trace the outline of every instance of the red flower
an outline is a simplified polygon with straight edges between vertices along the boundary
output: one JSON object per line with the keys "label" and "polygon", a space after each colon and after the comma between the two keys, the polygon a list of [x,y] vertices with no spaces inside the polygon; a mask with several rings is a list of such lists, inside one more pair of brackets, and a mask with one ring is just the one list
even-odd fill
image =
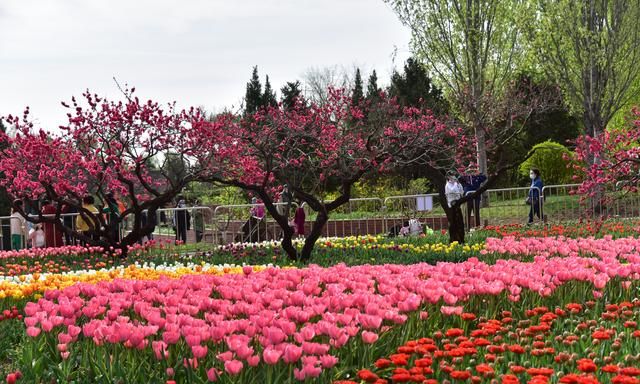
{"label": "red flower", "polygon": [[625,321],[624,324],[625,327],[628,328],[636,328],[637,326],[637,322],[635,321]]}
{"label": "red flower", "polygon": [[489,374],[494,373],[494,369],[490,366],[487,364],[477,364],[475,368],[478,373],[483,374]]}
{"label": "red flower", "polygon": [[491,344],[492,343],[488,340],[484,338],[477,338],[472,342],[477,346],[486,346]]}
{"label": "red flower", "polygon": [[369,370],[365,369],[358,371],[358,377],[362,380],[368,383],[372,383],[379,379],[379,377],[374,373]]}
{"label": "red flower", "polygon": [[619,367],[615,365],[606,365],[601,368],[601,371],[608,373],[616,373],[619,371]]}
{"label": "red flower", "polygon": [[584,358],[585,359],[579,359],[577,362],[578,366],[578,370],[579,370],[586,373],[595,372],[597,369],[597,367],[593,360]]}
{"label": "red flower", "polygon": [[465,371],[455,370],[451,372],[450,375],[452,379],[457,380],[463,381],[467,380],[471,377],[471,373],[469,371]]}
{"label": "red flower", "polygon": [[622,375],[617,375],[611,379],[612,384],[640,384],[640,380],[634,377]]}
{"label": "red flower", "polygon": [[392,375],[391,378],[393,382],[409,382],[412,380],[412,376],[408,373],[398,373]]}
{"label": "red flower", "polygon": [[476,319],[476,315],[472,313],[462,313],[461,316],[462,320],[468,321],[472,321]]}
{"label": "red flower", "polygon": [[520,382],[516,375],[509,374],[505,374],[501,376],[502,382],[501,380],[502,384],[519,384]]}
{"label": "red flower", "polygon": [[520,374],[526,371],[526,368],[518,365],[512,365],[510,368],[511,372],[512,372],[515,374]]}
{"label": "red flower", "polygon": [[525,349],[521,346],[516,344],[514,345],[509,345],[508,348],[510,352],[518,354],[522,354],[525,353]]}
{"label": "red flower", "polygon": [[577,384],[579,383],[580,375],[574,374],[573,372],[562,377],[559,381],[560,383],[567,384]]}
{"label": "red flower", "polygon": [[565,308],[568,310],[573,313],[579,313],[581,310],[582,312],[582,305],[577,303],[570,303],[565,306]]}
{"label": "red flower", "polygon": [[525,372],[531,376],[541,376],[539,375],[546,376],[550,376],[553,374],[554,370],[550,368],[546,368],[542,367],[543,368],[530,368]]}
{"label": "red flower", "polygon": [[428,357],[424,357],[426,358],[423,358],[415,360],[414,365],[417,367],[430,367],[432,364],[432,359]]}
{"label": "red flower", "polygon": [[462,329],[456,328],[451,328],[446,331],[445,335],[450,338],[457,337],[463,335],[464,331]]}
{"label": "red flower", "polygon": [[389,367],[392,363],[390,360],[386,359],[379,359],[373,364],[379,369],[383,369]]}
{"label": "red flower", "polygon": [[595,339],[602,340],[606,340],[610,339],[610,336],[608,332],[604,331],[595,331],[594,333],[593,331],[592,338]]}
{"label": "red flower", "polygon": [[635,367],[625,367],[620,370],[620,374],[622,375],[631,376],[640,376],[640,369]]}

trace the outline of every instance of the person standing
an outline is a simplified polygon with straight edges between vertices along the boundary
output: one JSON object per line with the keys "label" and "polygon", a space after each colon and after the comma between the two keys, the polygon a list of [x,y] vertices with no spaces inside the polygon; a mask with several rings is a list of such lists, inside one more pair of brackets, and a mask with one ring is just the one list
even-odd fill
{"label": "person standing", "polygon": [[83,210],[90,212],[93,217],[92,219],[90,216],[85,219],[86,213],[80,212],[78,216],[76,216],[76,231],[88,237],[95,239],[98,237],[95,235],[94,218],[97,220],[97,215],[99,215],[99,210],[94,206],[95,201],[94,197],[89,195],[84,197],[82,206]]}
{"label": "person standing", "polygon": [[464,191],[462,186],[453,173],[449,173],[447,177],[447,182],[445,186],[445,194],[447,201],[448,206],[451,208],[455,202],[459,200],[463,197]]}
{"label": "person standing", "polygon": [[107,214],[107,224],[109,227],[109,235],[112,240],[120,241],[120,212],[119,205],[113,194],[114,193],[108,193],[105,197],[106,206],[103,209],[103,213]]}
{"label": "person standing", "polygon": [[540,171],[536,168],[532,168],[529,175],[532,182],[528,193],[527,202],[530,206],[530,210],[529,215],[528,224],[532,224],[534,220],[534,215],[538,217],[541,221],[543,218],[543,212],[542,207],[543,201],[542,190],[544,185],[542,181]]}
{"label": "person standing", "polygon": [[27,227],[26,218],[18,210],[22,210],[23,204],[22,200],[16,200],[13,204],[12,213],[10,217],[11,243],[11,250],[19,250],[23,248],[26,243],[27,235]]}
{"label": "person standing", "polygon": [[[462,176],[462,182],[464,194],[471,193],[477,191],[487,179],[485,175],[479,172],[476,166],[472,164],[468,167],[466,175]],[[480,210],[482,195],[478,194],[476,197],[467,201],[467,221],[469,230],[475,227],[479,227],[481,225],[480,214]],[[474,217],[474,222],[471,221],[472,213]]]}
{"label": "person standing", "polygon": [[306,215],[304,209],[304,207],[306,203],[302,202],[296,210],[294,217],[295,230],[298,237],[304,237],[305,235],[305,227]]}
{"label": "person standing", "polygon": [[177,197],[178,202],[175,208],[173,222],[174,220],[174,226],[176,233],[176,242],[180,242],[183,244],[187,244],[187,231],[190,230],[190,222],[191,218],[189,213],[186,207],[186,203],[182,195]]}
{"label": "person standing", "polygon": [[197,243],[201,242],[203,238],[205,227],[204,218],[204,214],[202,210],[203,209],[195,209],[195,212],[193,213],[194,223],[195,238],[196,242]]}
{"label": "person standing", "polygon": [[[145,228],[150,225],[151,231],[146,237],[148,242],[154,239],[154,233],[157,223],[157,214],[154,210],[151,214],[148,210],[144,210],[141,215],[141,228]],[[138,243],[143,244],[142,238]]]}
{"label": "person standing", "polygon": [[[63,240],[62,232],[54,222],[44,222],[43,228],[45,233],[46,243],[46,247],[59,247],[64,245]],[[57,209],[50,201],[46,200],[43,202],[42,213],[47,220],[54,220],[57,213]]]}

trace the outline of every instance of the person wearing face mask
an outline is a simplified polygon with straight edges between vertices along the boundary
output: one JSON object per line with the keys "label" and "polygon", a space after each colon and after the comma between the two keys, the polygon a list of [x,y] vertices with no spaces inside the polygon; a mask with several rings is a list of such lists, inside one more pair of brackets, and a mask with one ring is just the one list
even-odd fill
{"label": "person wearing face mask", "polygon": [[447,201],[449,207],[451,208],[455,202],[463,197],[463,188],[453,173],[449,173],[447,176],[447,182],[445,186],[445,194]]}
{"label": "person wearing face mask", "polygon": [[533,223],[534,219],[534,215],[542,220],[543,216],[542,211],[542,199],[541,192],[543,188],[543,184],[539,170],[535,168],[532,168],[529,175],[531,180],[531,184],[530,189],[528,195],[527,202],[530,206],[529,218],[528,222],[529,224]]}

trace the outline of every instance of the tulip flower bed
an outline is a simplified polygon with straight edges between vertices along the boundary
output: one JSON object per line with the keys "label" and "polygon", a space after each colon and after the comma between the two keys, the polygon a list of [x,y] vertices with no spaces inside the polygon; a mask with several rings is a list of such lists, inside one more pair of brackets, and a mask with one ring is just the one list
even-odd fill
{"label": "tulip flower bed", "polygon": [[494,316],[498,308],[519,312],[519,305],[559,305],[593,295],[629,301],[637,291],[635,280],[640,277],[640,258],[602,254],[600,258],[572,256],[550,258],[537,256],[535,261],[499,260],[491,265],[473,258],[461,263],[398,265],[377,265],[318,267],[285,270],[270,268],[258,273],[246,267],[243,274],[211,275],[189,275],[179,278],[141,281],[121,280],[91,284],[80,283],[62,290],[47,291],[41,300],[26,304],[24,321],[28,337],[22,343],[18,366],[26,382],[72,381],[77,382],[204,382],[208,381],[277,383],[293,381],[330,382],[373,362],[375,357],[395,349],[401,343],[452,324],[450,315],[463,312],[462,304],[479,316]]}
{"label": "tulip flower bed", "polygon": [[[23,275],[16,277],[0,279],[0,299],[10,298],[15,300],[40,298],[45,291],[65,288],[80,282],[93,284],[104,281],[110,281],[116,279],[141,280],[155,280],[161,277],[176,278],[189,274],[210,274],[243,273],[243,266],[229,265],[211,265],[203,262],[198,264],[190,263],[156,264],[132,264],[126,267],[116,267],[109,269],[77,271],[59,274],[46,273],[42,274]],[[253,270],[257,272],[270,266],[252,266]]]}
{"label": "tulip flower bed", "polygon": [[636,301],[605,305],[590,301],[585,304],[571,303],[554,309],[538,307],[525,311],[521,318],[514,317],[512,311],[502,311],[497,318],[490,319],[479,317],[472,313],[465,313],[450,319],[443,329],[425,337],[405,343],[388,356],[379,359],[369,368],[361,369],[353,380],[337,380],[334,384],[387,383],[430,383],[455,382],[488,383],[498,379],[502,384],[559,382],[564,384],[597,383],[640,383],[640,332],[637,321],[640,317],[640,301]]}
{"label": "tulip flower bed", "polygon": [[638,236],[640,233],[640,221],[633,219],[626,220],[590,221],[562,225],[560,224],[555,224],[540,226],[528,226],[520,224],[515,224],[496,226],[488,226],[483,228],[477,235],[481,234],[486,237],[553,237],[560,236],[573,238],[588,237],[592,236],[599,237],[610,235],[615,238],[619,237]]}

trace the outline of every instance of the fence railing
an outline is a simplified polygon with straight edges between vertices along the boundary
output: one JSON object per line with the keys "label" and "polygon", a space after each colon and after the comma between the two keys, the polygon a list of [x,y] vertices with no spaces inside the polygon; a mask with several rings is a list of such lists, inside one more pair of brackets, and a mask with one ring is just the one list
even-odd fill
{"label": "fence railing", "polygon": [[[603,191],[603,201],[594,208],[589,199],[578,194],[579,184],[549,185],[536,191],[539,199],[533,199],[527,204],[531,187],[490,189],[482,195],[483,202],[479,205],[479,220],[476,221],[475,201],[470,201],[462,207],[467,228],[485,224],[496,225],[528,222],[531,213],[535,222],[560,223],[598,216],[627,218],[640,216],[640,193],[623,192],[619,188]],[[156,226],[150,238],[169,240],[179,239],[188,243],[201,242],[220,244],[277,240],[282,237],[282,230],[261,204],[220,205],[214,208],[205,206],[157,209]],[[401,228],[419,223],[437,230],[447,228],[447,219],[438,194],[421,194],[375,198],[355,198],[332,212],[323,232],[324,236],[337,237],[376,234],[398,234]],[[27,222],[23,227],[18,217],[0,217],[0,247],[7,249],[11,242],[11,233],[18,232],[23,235],[13,246],[27,246],[31,224]],[[293,203],[276,203],[276,209],[293,219],[299,205]],[[309,233],[316,213],[304,206],[305,217],[304,234]],[[77,213],[61,215],[60,220],[75,230]],[[133,223],[131,217],[124,217],[121,229],[123,235],[130,231]],[[54,236],[47,236],[47,242],[52,238],[59,239],[58,229],[49,224],[48,231],[54,231]],[[64,235],[63,244],[74,244],[76,240]]]}

